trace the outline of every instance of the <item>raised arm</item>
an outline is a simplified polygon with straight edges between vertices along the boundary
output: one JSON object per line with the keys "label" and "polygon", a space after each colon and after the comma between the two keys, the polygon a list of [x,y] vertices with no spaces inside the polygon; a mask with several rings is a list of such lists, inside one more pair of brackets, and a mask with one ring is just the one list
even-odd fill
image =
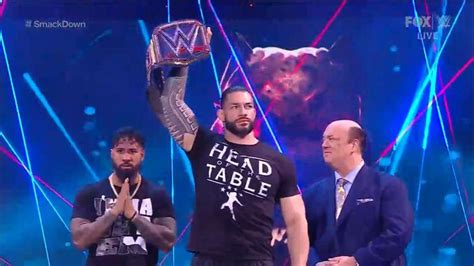
{"label": "raised arm", "polygon": [[147,94],[148,96],[148,100],[153,110],[164,126],[167,128],[171,135],[182,148],[187,151],[190,151],[194,142],[198,128],[198,124],[193,112],[184,101],[184,97],[186,88],[186,83],[188,75],[188,67],[179,68],[177,67],[171,70],[169,75],[163,82],[160,68],[154,71],[159,73],[154,75],[156,86],[149,86]]}
{"label": "raised arm", "polygon": [[[184,101],[186,87],[186,83],[188,76],[188,67],[173,67],[170,71],[168,77],[164,80],[162,68],[155,68],[157,62],[156,55],[153,48],[153,42],[151,42],[148,52],[148,75],[149,82],[147,92],[147,98],[154,112],[176,141],[185,151],[190,151],[194,143],[198,129],[198,123],[193,112]],[[212,32],[210,28],[206,28],[206,33],[207,43],[210,43]]]}

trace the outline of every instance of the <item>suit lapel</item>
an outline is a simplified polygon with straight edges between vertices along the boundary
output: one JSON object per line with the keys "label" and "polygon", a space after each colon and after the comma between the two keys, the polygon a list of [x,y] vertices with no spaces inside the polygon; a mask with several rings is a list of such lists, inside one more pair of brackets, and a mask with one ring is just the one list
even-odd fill
{"label": "suit lapel", "polygon": [[[357,204],[356,200],[366,191],[366,187],[370,184],[369,168],[364,165],[359,172],[356,177],[353,183],[345,201],[337,222],[338,227],[350,213],[354,208]],[[333,192],[335,195],[335,187]]]}

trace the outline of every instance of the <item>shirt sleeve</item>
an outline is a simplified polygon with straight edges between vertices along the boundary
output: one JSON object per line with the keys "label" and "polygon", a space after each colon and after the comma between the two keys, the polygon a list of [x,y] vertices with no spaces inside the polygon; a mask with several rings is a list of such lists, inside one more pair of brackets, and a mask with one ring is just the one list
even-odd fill
{"label": "shirt sleeve", "polygon": [[299,189],[297,185],[296,172],[294,164],[288,159],[284,158],[282,163],[282,167],[281,171],[282,175],[281,177],[281,181],[277,194],[277,199],[279,199],[296,195],[300,193]]}
{"label": "shirt sleeve", "polygon": [[210,140],[212,136],[212,132],[209,130],[200,126],[199,126],[193,145],[190,151],[187,152],[187,154],[190,160],[191,160],[200,156],[201,156],[200,151],[206,146],[205,144]]}
{"label": "shirt sleeve", "polygon": [[154,193],[154,198],[153,196],[154,201],[153,204],[154,208],[153,213],[154,218],[170,217],[175,218],[174,209],[170,198],[168,194],[165,189],[161,188],[157,188]]}
{"label": "shirt sleeve", "polygon": [[82,218],[87,219],[91,221],[95,221],[96,215],[94,205],[94,198],[93,191],[94,191],[92,186],[86,186],[85,188],[81,189],[75,198],[72,215],[72,218]]}

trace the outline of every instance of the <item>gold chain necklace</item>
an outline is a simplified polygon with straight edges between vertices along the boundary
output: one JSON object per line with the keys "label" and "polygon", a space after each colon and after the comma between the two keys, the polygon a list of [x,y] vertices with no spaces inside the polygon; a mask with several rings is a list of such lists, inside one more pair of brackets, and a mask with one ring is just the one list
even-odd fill
{"label": "gold chain necklace", "polygon": [[[130,198],[133,198],[136,194],[138,192],[139,186],[140,188],[142,178],[140,174],[138,174],[138,182],[136,187],[134,191],[130,196]],[[109,182],[111,187],[113,191],[117,198],[119,196],[119,192],[118,194],[112,181],[113,172],[109,177]]]}

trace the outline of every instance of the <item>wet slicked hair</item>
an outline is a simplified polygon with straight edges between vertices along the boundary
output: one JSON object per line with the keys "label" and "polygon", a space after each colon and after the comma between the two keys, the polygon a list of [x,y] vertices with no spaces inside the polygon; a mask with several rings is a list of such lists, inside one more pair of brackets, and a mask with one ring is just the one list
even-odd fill
{"label": "wet slicked hair", "polygon": [[367,143],[367,136],[364,130],[358,127],[351,127],[348,132],[349,136],[349,142],[351,142],[355,140],[355,139],[359,140],[359,146],[361,154],[363,154],[365,151]]}
{"label": "wet slicked hair", "polygon": [[143,135],[137,130],[131,127],[125,127],[118,129],[114,134],[112,138],[111,148],[113,148],[119,144],[120,140],[125,139],[132,140],[136,142],[143,148],[145,148],[145,139]]}
{"label": "wet slicked hair", "polygon": [[228,95],[235,92],[246,92],[250,94],[251,94],[249,90],[246,88],[242,86],[233,86],[223,91],[220,101],[221,108],[223,108],[224,104],[225,101]]}

